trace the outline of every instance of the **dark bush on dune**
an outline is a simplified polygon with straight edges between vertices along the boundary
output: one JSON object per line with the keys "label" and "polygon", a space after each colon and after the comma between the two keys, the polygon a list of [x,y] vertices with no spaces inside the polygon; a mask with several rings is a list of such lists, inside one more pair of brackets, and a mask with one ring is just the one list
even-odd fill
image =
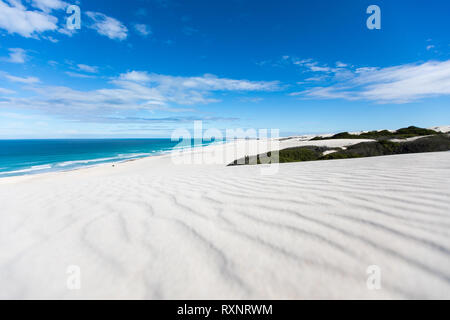
{"label": "dark bush on dune", "polygon": [[450,134],[440,134],[438,135],[421,138],[414,141],[399,143],[396,150],[398,154],[403,153],[410,153],[427,152],[446,151],[450,150]]}
{"label": "dark bush on dune", "polygon": [[428,135],[432,135],[437,134],[437,132],[433,130],[421,128],[413,126],[410,126],[410,127],[399,129],[396,132],[396,134],[406,135],[423,136]]}
{"label": "dark bush on dune", "polygon": [[[309,161],[318,160],[321,156],[324,151],[329,150],[329,148],[322,147],[306,146],[307,147],[290,148],[279,151],[279,162],[282,163],[288,162]],[[228,166],[238,165],[261,164],[260,155],[256,156],[247,156],[243,158],[236,160]],[[271,157],[271,152],[268,152],[266,156]]]}
{"label": "dark bush on dune", "polygon": [[309,161],[318,160],[324,151],[328,150],[328,148],[307,146],[307,147],[292,148],[286,149],[279,151],[279,162],[282,163],[286,162]]}
{"label": "dark bush on dune", "polygon": [[264,158],[269,160],[261,161],[261,156],[262,158],[263,154],[254,156],[246,156],[243,158],[235,160],[231,163],[227,165],[229,166],[242,165],[252,165],[266,163],[269,161],[270,163],[271,152],[268,152],[265,156]]}

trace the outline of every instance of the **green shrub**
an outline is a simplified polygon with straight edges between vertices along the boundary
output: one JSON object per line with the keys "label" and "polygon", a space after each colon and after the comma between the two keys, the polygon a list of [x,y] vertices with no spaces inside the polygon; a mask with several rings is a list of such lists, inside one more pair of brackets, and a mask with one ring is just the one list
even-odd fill
{"label": "green shrub", "polygon": [[279,151],[279,162],[282,163],[287,162],[310,161],[316,160],[320,157],[322,153],[324,148],[315,147],[311,147],[302,147],[292,148],[286,149]]}
{"label": "green shrub", "polygon": [[410,126],[410,127],[398,129],[394,133],[387,130],[377,131],[373,131],[357,134],[351,134],[347,132],[342,132],[334,135],[330,137],[313,137],[312,141],[318,140],[337,139],[370,139],[377,140],[400,139],[404,139],[412,137],[430,135],[435,135],[440,134],[433,130]]}
{"label": "green shrub", "polygon": [[421,128],[413,126],[410,126],[410,127],[398,129],[396,132],[397,134],[404,135],[410,135],[419,136],[432,135],[437,134],[437,132],[433,130]]}

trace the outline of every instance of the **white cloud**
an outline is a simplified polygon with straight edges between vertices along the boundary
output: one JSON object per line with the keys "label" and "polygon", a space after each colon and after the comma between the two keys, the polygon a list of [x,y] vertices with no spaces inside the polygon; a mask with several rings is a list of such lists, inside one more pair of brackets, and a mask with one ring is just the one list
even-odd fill
{"label": "white cloud", "polygon": [[59,40],[54,38],[50,36],[47,36],[43,37],[43,38],[48,40],[53,43],[58,43],[59,41]]}
{"label": "white cloud", "polygon": [[47,31],[53,31],[57,29],[57,18],[48,14],[48,13],[41,11],[29,11],[23,6],[20,0],[4,0],[9,3],[0,0],[0,29],[4,29],[11,34],[16,33],[24,37],[30,38],[31,37],[37,37],[37,34]]}
{"label": "white cloud", "polygon": [[260,97],[244,97],[240,99],[241,102],[250,103],[257,103],[263,101],[264,99]]}
{"label": "white cloud", "polygon": [[15,82],[27,84],[31,84],[40,82],[40,80],[38,78],[34,77],[19,77],[6,74],[5,77],[9,80],[13,82]]}
{"label": "white cloud", "polygon": [[144,24],[135,24],[134,27],[137,32],[141,35],[145,37],[151,34],[152,32],[149,26]]}
{"label": "white cloud", "polygon": [[217,91],[273,91],[279,89],[279,83],[276,81],[269,82],[265,81],[259,81],[239,80],[223,78],[219,78],[213,75],[207,74],[200,77],[181,77],[166,75],[154,74],[138,71],[133,71],[120,75],[118,79],[112,82],[120,86],[130,87],[144,84],[148,87],[156,88],[167,101],[188,105],[198,103],[207,103],[220,101],[215,98],[210,98],[210,93]]}
{"label": "white cloud", "polygon": [[132,72],[125,73],[120,75],[119,78],[122,80],[134,81],[139,82],[146,82],[150,81],[150,77],[149,76],[146,72],[136,71],[130,71]]}
{"label": "white cloud", "polygon": [[191,89],[213,91],[273,91],[279,89],[279,83],[276,81],[259,81],[239,80],[224,78],[218,78],[216,75],[206,74],[200,77],[180,77],[155,74],[149,74],[150,81],[157,83],[161,86],[166,87],[177,87],[187,89]]}
{"label": "white cloud", "polygon": [[120,75],[118,80],[124,80],[140,82],[149,82],[165,88],[175,88],[175,87],[186,90],[192,89],[210,91],[273,91],[279,89],[279,83],[276,81],[259,81],[239,80],[223,78],[218,78],[216,75],[206,74],[200,77],[181,77],[157,74],[140,71],[132,71]]}
{"label": "white cloud", "polygon": [[424,98],[446,95],[450,95],[450,60],[445,61],[431,61],[419,64],[409,64],[383,68],[359,68],[355,70],[347,70],[353,76],[328,86],[315,87],[299,92],[290,93],[290,94],[312,98],[333,99],[337,98],[351,100],[365,100],[374,101],[380,103],[406,103],[415,101]]}
{"label": "white cloud", "polygon": [[10,48],[9,51],[9,58],[6,59],[6,61],[13,63],[18,63],[20,64],[25,63],[26,57],[26,52],[24,49],[20,48]]}
{"label": "white cloud", "polygon": [[33,6],[42,10],[42,11],[49,12],[52,10],[59,9],[63,9],[68,5],[66,2],[59,0],[32,0],[32,6]]}
{"label": "white cloud", "polygon": [[353,96],[347,92],[343,91],[336,90],[332,87],[315,87],[311,89],[310,89],[300,92],[294,92],[289,94],[292,96],[304,96],[312,98],[327,99],[337,99],[356,100],[356,97]]}
{"label": "white cloud", "polygon": [[16,92],[14,91],[9,89],[1,88],[0,86],[0,94],[13,94]]}
{"label": "white cloud", "polygon": [[106,36],[111,39],[119,40],[121,41],[126,39],[128,34],[128,30],[125,25],[115,18],[109,17],[101,13],[95,12],[87,12],[86,15],[93,20],[93,25],[92,23],[91,28],[95,29],[99,34]]}
{"label": "white cloud", "polygon": [[311,71],[316,72],[328,72],[332,70],[328,67],[322,67],[311,64],[306,65],[309,67]]}
{"label": "white cloud", "polygon": [[329,72],[333,70],[330,67],[326,66],[320,66],[319,67],[318,62],[316,62],[311,59],[305,59],[303,60],[299,60],[292,62],[296,65],[307,68],[309,71],[314,72]]}
{"label": "white cloud", "polygon": [[316,76],[305,79],[305,81],[322,81],[327,79],[329,77],[325,75],[321,75],[323,76]]}
{"label": "white cloud", "polygon": [[64,27],[57,29],[58,32],[67,36],[72,37],[77,31],[77,29],[68,29]]}
{"label": "white cloud", "polygon": [[68,71],[66,72],[64,72],[68,75],[72,77],[79,78],[95,78],[95,76],[91,75],[87,75],[74,72]]}
{"label": "white cloud", "polygon": [[428,45],[426,48],[428,51],[436,47],[434,46],[436,45]]}
{"label": "white cloud", "polygon": [[[197,104],[205,104],[220,101],[214,95],[214,91],[269,91],[278,89],[278,82],[270,82],[228,79],[207,75],[199,77],[177,77],[166,75],[152,74],[140,71],[131,71],[110,80],[111,87],[94,90],[82,91],[66,87],[35,85],[22,89],[31,91],[32,95],[26,95],[26,97],[7,97],[0,100],[0,108],[7,105],[11,108],[21,108],[34,109],[72,119],[80,119],[90,121],[94,121],[96,117],[104,119],[109,116],[122,117],[134,115],[136,110],[148,111],[161,110],[168,112],[191,112],[195,110],[185,108],[185,106]],[[35,78],[22,78],[6,75],[10,81],[32,84],[38,83],[39,79]],[[75,73],[69,73],[70,76],[80,76]]]}
{"label": "white cloud", "polygon": [[90,73],[98,73],[98,67],[96,66],[91,66],[83,64],[78,64],[77,66],[80,71],[82,71]]}

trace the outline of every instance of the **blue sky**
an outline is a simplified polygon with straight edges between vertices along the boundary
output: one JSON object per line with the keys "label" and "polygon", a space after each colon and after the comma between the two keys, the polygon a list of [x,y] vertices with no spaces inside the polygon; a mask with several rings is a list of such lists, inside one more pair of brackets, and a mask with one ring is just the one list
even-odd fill
{"label": "blue sky", "polygon": [[[269,1],[239,0],[218,1],[144,0],[125,1],[113,0],[72,1],[52,0],[0,0],[0,138],[168,137],[175,128],[192,128],[194,120],[203,120],[205,128],[279,128],[282,135],[377,129],[393,129],[409,125],[425,126],[450,125],[450,3],[446,1],[419,1],[415,0]],[[66,28],[67,5],[77,4],[81,10],[81,30],[70,30]],[[367,7],[374,4],[381,8],[381,30],[370,30],[366,27]]]}

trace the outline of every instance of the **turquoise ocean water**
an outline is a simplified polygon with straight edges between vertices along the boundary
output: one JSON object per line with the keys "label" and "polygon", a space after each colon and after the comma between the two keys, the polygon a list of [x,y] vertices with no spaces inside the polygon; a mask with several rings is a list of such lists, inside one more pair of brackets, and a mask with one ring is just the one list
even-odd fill
{"label": "turquoise ocean water", "polygon": [[[169,139],[74,139],[67,140],[59,139],[57,140],[0,140],[0,178],[5,177],[48,172],[69,170],[111,162],[123,161],[140,158],[153,155],[157,155],[169,152],[180,143]],[[208,144],[212,142],[205,142],[197,146]]]}

